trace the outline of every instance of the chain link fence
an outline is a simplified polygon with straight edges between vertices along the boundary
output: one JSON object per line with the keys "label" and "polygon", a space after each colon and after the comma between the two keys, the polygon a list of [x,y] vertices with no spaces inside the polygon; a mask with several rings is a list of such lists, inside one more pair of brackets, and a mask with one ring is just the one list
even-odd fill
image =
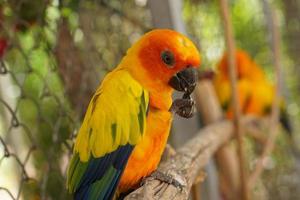
{"label": "chain link fence", "polygon": [[115,0],[111,1],[65,1],[39,0],[35,1],[27,0],[1,1],[0,8],[0,137],[0,199],[66,199],[70,198],[65,189],[65,178],[68,160],[72,152],[72,140],[77,130],[89,100],[104,75],[118,63],[132,42],[147,30],[150,25],[150,15],[144,6],[144,1],[128,1],[124,3]]}

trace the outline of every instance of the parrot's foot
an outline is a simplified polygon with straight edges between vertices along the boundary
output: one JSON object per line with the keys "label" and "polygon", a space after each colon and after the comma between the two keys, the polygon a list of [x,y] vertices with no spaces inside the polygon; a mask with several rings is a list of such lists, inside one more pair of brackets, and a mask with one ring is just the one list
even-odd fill
{"label": "parrot's foot", "polygon": [[[167,183],[172,185],[176,187],[177,188],[183,189],[182,188],[186,185],[183,183],[180,182],[182,181],[175,179],[176,178],[172,176],[173,175],[163,173],[157,170],[150,174],[151,175],[147,178],[151,177],[149,178],[152,179],[150,178],[154,179],[159,180],[159,181]],[[143,180],[142,183],[143,185],[145,182],[145,180]]]}
{"label": "parrot's foot", "polygon": [[182,99],[175,99],[172,104],[170,109],[169,109],[170,111],[175,113],[182,117],[187,118],[191,118],[193,115],[195,111],[195,103],[193,99],[189,98],[184,98]]}

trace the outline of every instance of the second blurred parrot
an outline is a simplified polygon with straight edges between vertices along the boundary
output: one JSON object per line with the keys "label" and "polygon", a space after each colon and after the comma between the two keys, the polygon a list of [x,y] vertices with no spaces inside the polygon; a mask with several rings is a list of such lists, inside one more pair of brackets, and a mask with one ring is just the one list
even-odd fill
{"label": "second blurred parrot", "polygon": [[[128,50],[126,55],[115,69],[106,76],[94,95],[89,105],[82,125],[77,136],[74,148],[74,153],[68,171],[67,187],[70,192],[74,194],[74,199],[81,200],[108,200],[113,198],[116,193],[125,193],[137,187],[142,179],[155,171],[158,165],[169,135],[172,118],[171,110],[184,117],[190,117],[194,104],[188,95],[194,90],[197,78],[197,68],[200,64],[200,55],[193,43],[186,37],[174,31],[168,30],[153,30],[145,35]],[[185,93],[183,99],[177,99],[172,103],[172,94],[174,89]]]}
{"label": "second blurred parrot", "polygon": [[[239,101],[241,108],[241,112],[244,114],[250,114],[258,116],[262,116],[270,114],[272,104],[274,97],[274,93],[275,89],[273,84],[268,81],[261,67],[256,64],[245,51],[241,50],[236,50],[237,83],[237,87],[239,95]],[[230,106],[230,102],[231,94],[227,60],[227,54],[225,53],[217,67],[218,71],[214,79],[214,84],[218,97],[223,108],[226,112],[227,115],[230,119],[232,116],[232,109]],[[282,99],[280,102],[280,107],[281,113],[280,120],[287,133],[291,133],[291,126],[287,118],[287,114],[285,108],[284,102]]]}

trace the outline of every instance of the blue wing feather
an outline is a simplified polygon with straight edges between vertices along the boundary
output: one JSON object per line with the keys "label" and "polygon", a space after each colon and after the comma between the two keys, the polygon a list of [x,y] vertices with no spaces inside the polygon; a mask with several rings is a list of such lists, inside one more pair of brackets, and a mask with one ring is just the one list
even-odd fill
{"label": "blue wing feather", "polygon": [[[88,162],[89,163],[83,175],[79,185],[76,189],[74,199],[79,200],[94,200],[93,196],[97,196],[97,200],[105,200],[112,199],[115,191],[119,182],[122,173],[130,155],[134,147],[134,146],[128,144],[124,146],[121,146],[113,152],[109,153],[102,157],[98,158],[91,157]],[[80,160],[79,165],[83,164]],[[101,194],[97,193],[101,192]]]}

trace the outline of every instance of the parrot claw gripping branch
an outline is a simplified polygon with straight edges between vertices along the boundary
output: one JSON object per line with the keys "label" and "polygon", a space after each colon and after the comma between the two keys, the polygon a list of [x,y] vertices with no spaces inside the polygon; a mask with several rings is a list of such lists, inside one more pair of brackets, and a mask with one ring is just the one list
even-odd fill
{"label": "parrot claw gripping branch", "polygon": [[[138,40],[128,51],[117,67],[105,77],[91,100],[75,142],[73,156],[68,169],[67,188],[76,200],[108,200],[121,197],[140,186],[141,181],[146,177],[154,173],[158,166],[169,135],[172,119],[172,112],[186,118],[192,117],[195,104],[190,96],[196,86],[197,78],[197,68],[200,64],[200,55],[194,44],[185,36],[172,30],[162,29],[157,29],[147,33]],[[182,99],[176,99],[172,104],[172,94],[174,90],[184,93]],[[157,178],[175,185],[179,185],[172,177],[158,176]]]}
{"label": "parrot claw gripping branch", "polygon": [[150,176],[151,178],[159,180],[166,183],[171,184],[177,188],[178,188],[182,189],[185,185],[186,187],[186,183],[183,182],[185,181],[181,181],[176,179],[170,174],[166,174],[161,172],[157,170],[153,172]]}
{"label": "parrot claw gripping branch", "polygon": [[189,118],[193,116],[195,108],[195,103],[193,99],[192,100],[190,96],[189,97],[180,99],[175,99],[171,106],[170,111],[175,113],[182,117],[187,118]]}

